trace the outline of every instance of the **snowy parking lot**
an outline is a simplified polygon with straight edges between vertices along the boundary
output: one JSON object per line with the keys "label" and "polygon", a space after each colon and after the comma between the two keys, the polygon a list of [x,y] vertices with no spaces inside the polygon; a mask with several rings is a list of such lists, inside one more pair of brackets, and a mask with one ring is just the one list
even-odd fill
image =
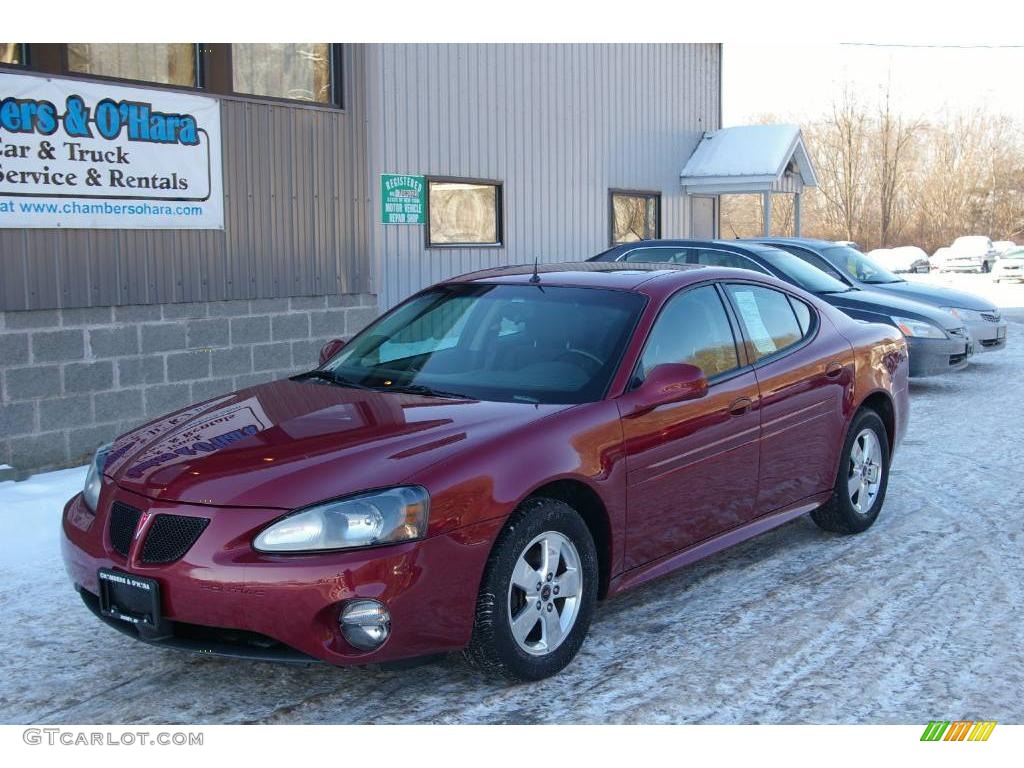
{"label": "snowy parking lot", "polygon": [[1024,397],[1024,285],[994,285],[983,275],[915,276],[985,294],[1001,306],[1010,322],[1008,350],[980,355],[961,373],[913,382],[910,432],[895,458],[886,504],[877,524],[862,536],[825,535],[807,517],[601,605],[579,657],[555,680],[514,686],[483,682],[453,658],[404,671],[287,666],[195,656],[135,643],[95,619],[74,593],[60,563],[58,540],[61,505],[83,485],[84,469],[64,470],[17,483],[0,483],[0,722],[33,723],[276,723],[423,722],[924,723],[935,718],[1024,722],[1024,480],[1019,455]]}

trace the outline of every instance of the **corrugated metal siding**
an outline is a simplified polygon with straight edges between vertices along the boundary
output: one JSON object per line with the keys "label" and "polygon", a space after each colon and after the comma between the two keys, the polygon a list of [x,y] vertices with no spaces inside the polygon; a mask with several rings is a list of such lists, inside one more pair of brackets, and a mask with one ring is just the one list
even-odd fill
{"label": "corrugated metal siding", "polygon": [[[369,53],[368,105],[370,126],[372,245],[377,265],[382,307],[389,307],[417,289],[448,276],[493,265],[529,262],[536,256],[549,261],[585,259],[608,246],[608,189],[616,188],[662,192],[662,235],[685,236],[690,232],[690,205],[680,189],[679,172],[704,131],[719,128],[720,48],[717,44],[644,45],[373,45]],[[384,225],[379,222],[379,176],[384,172],[494,179],[504,182],[504,248],[425,248],[424,225]]]}
{"label": "corrugated metal siding", "polygon": [[222,99],[222,130],[225,213],[225,231],[151,230],[0,230],[0,310],[11,310],[293,296],[365,292],[371,287],[368,236],[365,100],[366,65],[364,46],[345,46],[345,112],[252,100]]}

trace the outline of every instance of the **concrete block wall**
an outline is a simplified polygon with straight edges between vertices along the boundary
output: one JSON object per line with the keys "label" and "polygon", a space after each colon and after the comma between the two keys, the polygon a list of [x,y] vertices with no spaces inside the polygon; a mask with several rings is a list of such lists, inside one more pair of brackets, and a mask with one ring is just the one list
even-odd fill
{"label": "concrete block wall", "polygon": [[0,312],[0,465],[11,465],[17,475],[84,463],[98,445],[141,423],[191,403],[315,367],[321,346],[332,337],[349,338],[377,316],[377,298],[368,294],[10,312]]}

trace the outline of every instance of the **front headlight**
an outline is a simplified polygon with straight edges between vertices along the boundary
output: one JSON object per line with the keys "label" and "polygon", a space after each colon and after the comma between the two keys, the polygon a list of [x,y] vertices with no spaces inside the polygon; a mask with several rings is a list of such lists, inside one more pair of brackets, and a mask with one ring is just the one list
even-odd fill
{"label": "front headlight", "polygon": [[377,545],[417,539],[425,535],[429,513],[429,495],[424,488],[417,486],[405,486],[360,494],[324,503],[295,512],[266,528],[253,540],[256,551],[271,553],[301,552],[344,549]]}
{"label": "front headlight", "polygon": [[106,460],[111,448],[111,444],[106,444],[97,449],[88,470],[82,494],[84,502],[89,509],[95,512],[97,507],[102,485],[102,474]]}
{"label": "front headlight", "polygon": [[948,312],[958,318],[965,321],[979,321],[983,320],[981,312],[964,308],[950,307],[942,307],[943,310]]}
{"label": "front headlight", "polygon": [[946,339],[946,333],[939,327],[931,323],[893,315],[892,320],[905,336],[909,337]]}

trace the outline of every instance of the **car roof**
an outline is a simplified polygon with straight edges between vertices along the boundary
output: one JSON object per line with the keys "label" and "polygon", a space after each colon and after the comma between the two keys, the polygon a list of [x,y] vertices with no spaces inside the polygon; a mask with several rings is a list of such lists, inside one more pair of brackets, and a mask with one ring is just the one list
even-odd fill
{"label": "car roof", "polygon": [[[541,285],[555,285],[565,287],[579,287],[633,290],[644,284],[660,278],[674,277],[681,283],[709,277],[722,270],[701,265],[651,263],[594,262],[565,262],[540,264],[536,266],[536,272],[541,276]],[[534,264],[521,264],[486,269],[452,277],[443,283],[486,282],[508,284],[529,284],[535,269]]]}
{"label": "car roof", "polygon": [[817,238],[789,237],[759,237],[746,239],[740,242],[775,243],[784,244],[803,245],[818,248],[834,247],[840,245],[834,241]]}
{"label": "car roof", "polygon": [[609,253],[626,253],[636,250],[677,247],[682,248],[698,248],[702,247],[711,248],[719,247],[732,248],[741,252],[766,253],[778,251],[770,245],[753,240],[699,239],[656,239],[642,240],[616,245],[591,258],[596,259]]}

